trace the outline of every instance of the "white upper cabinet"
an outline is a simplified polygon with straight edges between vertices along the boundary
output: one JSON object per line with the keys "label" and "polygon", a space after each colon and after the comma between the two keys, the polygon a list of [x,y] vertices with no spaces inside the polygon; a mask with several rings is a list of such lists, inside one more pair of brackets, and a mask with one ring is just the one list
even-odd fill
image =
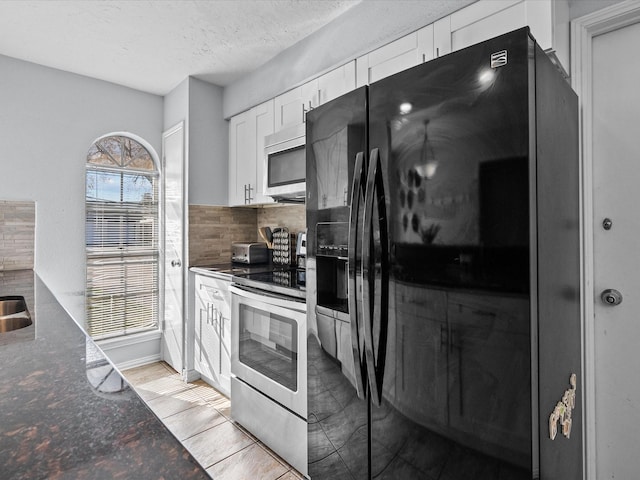
{"label": "white upper cabinet", "polygon": [[356,59],[356,87],[360,87],[366,85],[404,70],[418,64],[418,37],[417,32],[413,32]]}
{"label": "white upper cabinet", "polygon": [[308,111],[345,93],[425,62],[477,43],[528,25],[540,46],[548,53],[554,56],[565,72],[569,71],[569,11],[568,0],[480,0],[456,12],[343,65],[250,110],[232,117],[229,127],[229,205],[252,205],[272,202],[272,198],[263,196],[264,139],[267,135],[304,124]]}
{"label": "white upper cabinet", "polygon": [[256,134],[255,141],[256,186],[255,195],[252,203],[262,204],[274,202],[273,198],[264,195],[264,181],[265,155],[265,136],[270,135],[274,133],[274,101],[270,100],[254,108],[255,112],[255,130]]}
{"label": "white upper cabinet", "polygon": [[275,131],[278,131],[304,123],[306,116],[306,112],[318,105],[318,79],[315,79],[274,98],[275,122]]}
{"label": "white upper cabinet", "polygon": [[482,41],[513,30],[526,24],[525,5],[523,0],[482,0],[466,7],[450,15],[450,32],[452,51],[458,50]]}
{"label": "white upper cabinet", "polygon": [[432,60],[434,57],[434,24],[430,24],[417,31],[417,50],[418,62],[423,63]]}
{"label": "white upper cabinet", "polygon": [[417,31],[418,63],[423,63],[447,54],[452,51],[451,44],[451,18],[448,16],[422,28]]}
{"label": "white upper cabinet", "polygon": [[406,69],[463,48],[528,25],[540,46],[548,53],[553,52],[565,70],[568,71],[569,49],[569,13],[567,0],[480,0],[452,14],[358,58],[356,62],[356,87],[366,85]]}
{"label": "white upper cabinet", "polygon": [[274,202],[273,198],[264,195],[265,142],[265,137],[279,131],[304,124],[308,111],[355,88],[355,60],[348,63],[260,105],[232,117],[229,123],[229,206],[235,206],[265,204]]}
{"label": "white upper cabinet", "polygon": [[318,92],[317,105],[321,105],[342,95],[356,88],[356,62],[354,60],[323,75],[318,78]]}
{"label": "white upper cabinet", "polygon": [[567,0],[482,0],[451,14],[450,19],[451,51],[458,50],[474,44],[528,25],[532,34],[543,50],[554,53],[567,72],[569,68],[569,9]]}
{"label": "white upper cabinet", "polygon": [[433,24],[434,30],[433,34],[434,38],[433,49],[433,58],[437,58],[452,52],[451,31],[451,17],[447,16],[437,21]]}
{"label": "white upper cabinet", "polygon": [[229,130],[229,206],[249,204],[250,192],[251,187],[255,193],[256,183],[255,144],[255,123],[253,120],[253,112],[250,110],[234,116],[230,119]]}
{"label": "white upper cabinet", "polygon": [[356,61],[356,86],[358,87],[369,84],[381,79],[451,52],[451,17],[445,17],[418,30],[360,57]]}
{"label": "white upper cabinet", "polygon": [[354,89],[355,85],[355,60],[354,60],[298,87],[288,91],[274,98],[275,122],[275,132],[302,124],[306,121],[306,113],[310,110],[337,97]]}
{"label": "white upper cabinet", "polygon": [[264,136],[274,133],[274,101],[270,100],[231,118],[229,126],[229,206],[253,205],[273,202],[272,198],[263,196]]}

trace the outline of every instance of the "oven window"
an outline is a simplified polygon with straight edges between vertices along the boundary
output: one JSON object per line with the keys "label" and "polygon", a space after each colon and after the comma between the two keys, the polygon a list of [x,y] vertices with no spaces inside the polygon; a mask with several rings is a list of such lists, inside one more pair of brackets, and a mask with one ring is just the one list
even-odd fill
{"label": "oven window", "polygon": [[240,362],[264,375],[292,391],[297,391],[297,360],[298,356],[297,333],[297,325],[294,320],[240,303],[239,354]]}

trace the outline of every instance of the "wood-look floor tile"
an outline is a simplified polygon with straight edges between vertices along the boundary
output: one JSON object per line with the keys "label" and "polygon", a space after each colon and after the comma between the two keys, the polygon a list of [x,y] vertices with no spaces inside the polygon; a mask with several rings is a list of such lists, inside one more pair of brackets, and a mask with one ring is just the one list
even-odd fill
{"label": "wood-look floor tile", "polygon": [[166,376],[159,378],[134,384],[134,388],[144,400],[149,401],[161,396],[170,396],[191,388],[194,388],[181,380]]}
{"label": "wood-look floor tile", "polygon": [[[232,423],[244,433],[256,442],[260,442],[259,441],[249,430],[248,431],[245,427],[238,423],[232,420]],[[269,451],[268,449],[267,447],[267,451]]]}
{"label": "wood-look floor tile", "polygon": [[215,426],[227,421],[227,419],[216,410],[208,405],[198,405],[194,407],[162,419],[163,422],[176,437],[181,441],[193,436]]}
{"label": "wood-look floor tile", "polygon": [[196,392],[206,401],[213,404],[224,402],[228,402],[230,400],[221,393],[216,390],[205,382],[201,380],[198,380],[192,383]]}
{"label": "wood-look floor tile", "polygon": [[[206,468],[240,451],[254,443],[249,437],[231,423],[227,421],[198,434],[186,439],[182,443],[197,460],[202,465]],[[261,478],[259,477],[245,477],[248,478]]]}
{"label": "wood-look floor tile", "polygon": [[213,478],[221,480],[243,480],[248,479],[275,480],[288,472],[289,468],[284,466],[268,453],[258,444],[254,444],[213,465],[206,470]]}
{"label": "wood-look floor tile", "polygon": [[[300,480],[304,478],[242,426],[231,420],[231,404],[229,399],[202,380],[187,383],[183,382],[180,375],[163,361],[123,371],[126,379],[172,432],[205,468],[210,466],[208,473],[218,480],[253,479],[258,480]],[[239,465],[230,465],[231,459]],[[247,449],[243,456],[239,454]]]}
{"label": "wood-look floor tile", "polygon": [[304,480],[304,477],[296,471],[294,470],[290,470],[276,480]]}
{"label": "wood-look floor tile", "polygon": [[145,383],[149,381],[168,376],[168,370],[159,362],[150,364],[125,370],[122,372],[126,379],[134,386],[140,383]]}
{"label": "wood-look floor tile", "polygon": [[227,399],[226,401],[208,402],[209,403],[228,419],[230,420],[232,419],[231,412],[231,405],[230,403]]}
{"label": "wood-look floor tile", "polygon": [[190,386],[189,388],[176,392],[169,395],[165,395],[148,401],[147,404],[156,414],[161,419],[177,413],[205,403],[200,397],[192,393]]}

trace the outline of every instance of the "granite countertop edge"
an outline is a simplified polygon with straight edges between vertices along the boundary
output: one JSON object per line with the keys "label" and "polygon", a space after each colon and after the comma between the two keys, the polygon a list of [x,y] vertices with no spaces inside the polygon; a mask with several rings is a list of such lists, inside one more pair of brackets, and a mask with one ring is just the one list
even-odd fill
{"label": "granite countertop edge", "polygon": [[0,279],[0,295],[24,295],[34,324],[18,333],[0,334],[0,451],[3,480],[28,478],[33,479],[79,478],[88,479],[117,478],[153,478],[210,479],[206,471],[163,424],[72,316],[63,307],[34,271],[1,272]]}

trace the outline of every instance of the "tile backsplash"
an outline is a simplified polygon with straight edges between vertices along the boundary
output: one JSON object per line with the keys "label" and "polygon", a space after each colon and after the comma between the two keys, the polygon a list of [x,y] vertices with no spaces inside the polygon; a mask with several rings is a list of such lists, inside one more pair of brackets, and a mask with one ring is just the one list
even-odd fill
{"label": "tile backsplash", "polygon": [[261,207],[257,209],[257,224],[258,228],[267,226],[271,228],[278,227],[285,227],[289,229],[290,233],[295,233],[306,230],[306,213],[304,204],[302,205],[295,205],[273,206]]}
{"label": "tile backsplash", "polygon": [[287,227],[292,234],[306,229],[305,205],[270,206],[255,208],[233,207],[198,205],[189,205],[189,266],[206,265],[229,262],[231,257],[231,246],[232,242],[251,241],[264,241],[259,237],[258,228],[263,226],[276,227]]}
{"label": "tile backsplash", "polygon": [[257,230],[257,217],[255,209],[250,208],[198,205],[189,205],[189,266],[200,266],[228,262],[231,258],[231,242],[256,240]]}
{"label": "tile backsplash", "polygon": [[35,202],[27,201],[0,201],[0,271],[34,269],[35,235]]}

